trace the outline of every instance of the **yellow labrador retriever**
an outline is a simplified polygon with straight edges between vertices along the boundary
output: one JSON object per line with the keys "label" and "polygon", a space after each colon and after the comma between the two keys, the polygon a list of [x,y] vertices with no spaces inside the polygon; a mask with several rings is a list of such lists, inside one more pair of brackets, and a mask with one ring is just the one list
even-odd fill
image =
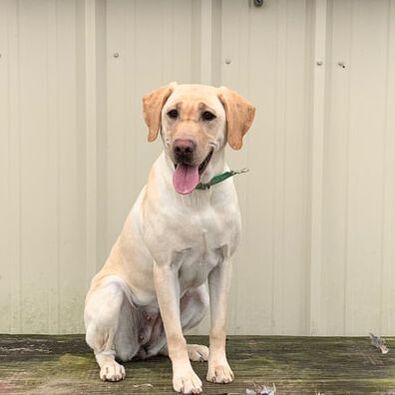
{"label": "yellow labrador retriever", "polygon": [[[255,109],[248,101],[232,90],[201,85],[179,85],[172,83],[145,96],[143,100],[144,116],[149,130],[148,141],[154,141],[160,131],[164,146],[164,150],[152,167],[147,182],[127,218],[122,231],[101,271],[93,279],[86,300],[85,311],[86,341],[94,351],[102,380],[117,381],[125,378],[125,368],[114,359],[122,361],[162,354],[168,355],[172,361],[174,390],[186,394],[198,394],[202,392],[202,382],[193,370],[190,361],[208,360],[207,380],[217,383],[230,383],[234,376],[227,360],[225,348],[225,324],[231,272],[231,260],[239,240],[240,230],[240,215],[236,192],[231,178],[206,189],[200,188],[201,183],[209,183],[212,177],[228,170],[224,157],[226,141],[235,150],[241,149],[243,137],[253,122]],[[186,343],[183,332],[195,326],[204,318],[209,302],[209,294],[211,316],[210,347]],[[205,287],[208,279],[209,293]]]}

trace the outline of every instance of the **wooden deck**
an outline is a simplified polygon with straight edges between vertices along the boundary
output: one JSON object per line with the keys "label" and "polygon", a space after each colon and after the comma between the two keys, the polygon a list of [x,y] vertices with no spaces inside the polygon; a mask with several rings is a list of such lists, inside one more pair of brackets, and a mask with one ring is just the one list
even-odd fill
{"label": "wooden deck", "polygon": [[[278,394],[395,394],[395,351],[384,355],[372,346],[368,338],[247,337],[230,337],[228,341],[228,356],[236,377],[233,383],[225,385],[212,384],[205,381],[206,363],[193,363],[194,367],[198,375],[204,380],[204,394],[230,395],[245,394],[247,388],[253,388],[253,383],[271,385],[275,383]],[[124,381],[116,383],[100,382],[98,375],[98,370],[93,355],[86,345],[82,335],[58,336],[30,336],[0,335],[0,394],[159,394],[164,395],[173,394],[171,386],[171,369],[169,360],[164,357],[157,357],[144,361],[125,363],[127,376]],[[207,344],[207,337],[188,337],[189,342]],[[395,345],[395,338],[387,339],[390,348]]]}

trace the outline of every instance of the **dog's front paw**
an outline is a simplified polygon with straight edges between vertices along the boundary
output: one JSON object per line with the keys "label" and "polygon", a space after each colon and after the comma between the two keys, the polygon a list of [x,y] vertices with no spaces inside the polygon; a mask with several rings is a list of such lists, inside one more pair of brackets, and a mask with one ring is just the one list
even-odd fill
{"label": "dog's front paw", "polygon": [[173,387],[176,392],[180,392],[184,394],[200,394],[202,391],[202,382],[192,369],[191,369],[186,372],[180,373],[175,373],[173,376]]}
{"label": "dog's front paw", "polygon": [[119,381],[125,378],[126,375],[124,366],[119,364],[115,361],[114,361],[107,363],[102,366],[100,372],[100,379],[104,381]]}
{"label": "dog's front paw", "polygon": [[225,363],[219,364],[213,363],[209,363],[208,371],[207,376],[207,381],[209,381],[215,383],[229,383],[233,381],[234,377],[234,375],[228,363],[226,361]]}

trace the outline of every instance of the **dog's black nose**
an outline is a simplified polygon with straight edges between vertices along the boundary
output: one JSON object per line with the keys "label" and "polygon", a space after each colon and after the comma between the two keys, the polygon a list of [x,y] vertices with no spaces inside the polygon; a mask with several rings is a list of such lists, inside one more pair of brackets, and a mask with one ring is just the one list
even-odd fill
{"label": "dog's black nose", "polygon": [[196,143],[192,140],[188,139],[176,139],[174,142],[173,147],[175,156],[177,160],[183,161],[183,160],[187,161],[191,160],[196,147]]}

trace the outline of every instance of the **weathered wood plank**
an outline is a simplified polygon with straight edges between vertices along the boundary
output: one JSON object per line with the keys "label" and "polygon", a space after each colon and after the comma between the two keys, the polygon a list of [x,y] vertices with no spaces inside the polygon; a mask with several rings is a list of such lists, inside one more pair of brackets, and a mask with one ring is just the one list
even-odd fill
{"label": "weathered wood plank", "polygon": [[[395,394],[395,354],[391,352],[385,355],[380,354],[370,343],[368,338],[275,337],[244,337],[233,336],[228,339],[228,353],[230,362],[236,375],[235,383],[225,385],[220,385],[204,382],[204,394],[244,394],[247,388],[252,388],[254,382],[269,385],[276,384],[278,394],[375,394]],[[30,336],[8,335],[0,335],[0,394],[139,394],[152,393],[165,395],[173,393],[171,386],[171,367],[168,359],[164,357],[157,357],[144,361],[137,361],[126,363],[127,379],[118,383],[102,383],[98,377],[98,370],[93,355],[85,344],[83,335],[52,336],[34,335]],[[199,376],[204,380],[207,367],[205,363],[194,363],[194,367]],[[207,344],[207,337],[192,336],[187,339],[191,342]],[[389,346],[395,346],[395,338],[388,339]]]}

